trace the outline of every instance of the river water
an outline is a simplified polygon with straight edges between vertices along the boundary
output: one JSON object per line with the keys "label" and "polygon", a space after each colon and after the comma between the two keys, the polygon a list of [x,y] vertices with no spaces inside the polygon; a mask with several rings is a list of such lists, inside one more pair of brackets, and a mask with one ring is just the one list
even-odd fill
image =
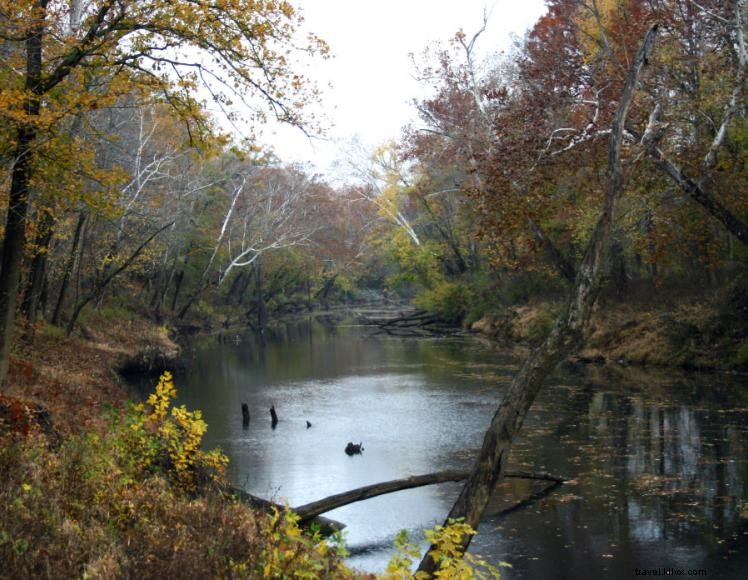
{"label": "river water", "polygon": [[[503,560],[514,567],[503,572],[503,578],[634,578],[640,569],[706,570],[708,578],[742,578],[748,568],[748,377],[593,365],[561,370],[551,378],[534,405],[510,460],[510,468],[550,472],[572,480],[542,499],[504,516],[501,511],[544,487],[541,481],[512,480],[500,487],[470,549],[495,564]],[[296,505],[367,484],[440,470],[469,468],[482,441],[483,432],[522,360],[474,338],[404,339],[372,334],[369,328],[311,317],[267,329],[263,338],[248,332],[201,339],[186,353],[185,371],[176,376],[180,402],[202,410],[209,426],[206,447],[220,446],[231,459],[230,478],[250,493]],[[392,539],[403,528],[417,541],[424,529],[442,521],[459,491],[459,484],[444,484],[390,494],[344,507],[325,515],[345,523],[350,565],[371,572],[382,571],[393,552]],[[343,451],[348,441],[363,443],[363,454],[349,457]],[[242,427],[241,402],[247,402],[251,416],[249,428]],[[269,406],[274,405],[281,421],[271,430]]]}

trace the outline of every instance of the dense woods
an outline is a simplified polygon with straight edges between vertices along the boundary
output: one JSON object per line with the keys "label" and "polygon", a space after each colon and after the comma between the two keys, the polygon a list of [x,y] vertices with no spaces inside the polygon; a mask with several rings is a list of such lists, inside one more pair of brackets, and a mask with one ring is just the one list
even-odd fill
{"label": "dense woods", "polygon": [[[323,125],[305,106],[320,98],[313,80],[301,75],[303,61],[329,57],[329,47],[315,35],[298,42],[301,12],[285,1],[197,0],[0,0],[0,187],[2,211],[0,283],[0,424],[5,438],[3,487],[29,475],[11,444],[11,401],[34,371],[34,351],[65,340],[104,341],[107,327],[138,323],[178,334],[228,327],[261,328],[280,316],[366,301],[409,302],[441,323],[481,330],[495,338],[521,339],[539,348],[518,378],[530,376],[535,394],[558,361],[582,349],[590,327],[615,334],[603,320],[628,307],[627,313],[658,309],[672,352],[642,360],[684,367],[748,369],[748,166],[746,158],[746,2],[733,0],[547,0],[545,12],[507,54],[482,56],[486,28],[461,31],[415,56],[415,73],[431,94],[413,103],[418,116],[400,135],[351,163],[345,181],[320,174],[310,165],[288,163],[261,145],[261,126],[270,117],[314,135]],[[535,395],[517,382],[518,407],[498,409],[481,461],[453,513],[477,528],[486,499],[505,469],[506,455]],[[239,521],[243,529],[296,541],[297,521],[254,521],[231,506],[212,512],[214,520]],[[251,566],[273,565],[262,546],[252,544],[247,561],[219,573],[252,575]],[[104,439],[92,449],[129,461],[120,447],[137,441]],[[68,448],[52,463],[62,478],[77,460]],[[4,507],[0,524],[0,554],[12,549],[5,523],[14,513]],[[328,574],[346,574],[333,551],[320,551]],[[88,571],[85,549],[64,570],[79,575]],[[588,341],[588,356],[608,356],[610,344]],[[518,311],[529,304],[534,314],[517,330]],[[171,492],[148,479],[149,492],[164,498]],[[305,562],[315,560],[307,544],[298,549]],[[232,537],[227,553],[239,554],[241,541]],[[435,562],[426,560],[421,569],[433,574]],[[46,473],[44,485],[63,493]],[[482,485],[483,501],[468,495]],[[143,477],[129,464],[127,478]],[[89,499],[99,493],[87,479]]]}

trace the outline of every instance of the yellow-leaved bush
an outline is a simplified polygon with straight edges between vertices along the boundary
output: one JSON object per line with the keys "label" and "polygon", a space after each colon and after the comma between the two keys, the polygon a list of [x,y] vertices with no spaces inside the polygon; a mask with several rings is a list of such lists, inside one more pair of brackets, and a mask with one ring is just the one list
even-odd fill
{"label": "yellow-leaved bush", "polygon": [[[344,579],[362,576],[344,565],[341,558],[347,555],[341,534],[337,533],[329,538],[323,538],[318,530],[302,531],[299,525],[300,517],[289,509],[283,510],[274,509],[262,528],[262,533],[265,539],[265,548],[261,554],[254,574],[249,577],[261,576],[265,578],[296,578],[314,580],[321,578],[329,578]],[[232,570],[236,577],[247,577],[248,570],[240,565],[233,565]]]}
{"label": "yellow-leaved bush", "polygon": [[[501,578],[497,567],[491,565],[478,556],[463,551],[462,540],[465,535],[473,535],[477,532],[463,521],[450,519],[447,526],[437,525],[431,529],[425,531],[425,538],[433,548],[431,555],[438,567],[433,576],[437,578],[468,580],[473,579]],[[413,578],[417,580],[426,580],[432,576],[423,572],[412,573],[414,558],[420,558],[420,549],[418,545],[410,542],[407,533],[403,529],[395,540],[396,554],[392,557],[382,578],[386,580],[403,580]],[[507,562],[500,562],[500,567],[512,567]]]}
{"label": "yellow-leaved bush", "polygon": [[125,419],[129,428],[122,441],[136,468],[143,470],[161,470],[180,486],[189,491],[193,490],[198,482],[198,476],[212,477],[224,471],[229,459],[219,450],[201,451],[200,444],[203,436],[207,430],[207,425],[199,410],[189,412],[184,405],[178,407],[171,405],[176,395],[172,374],[167,371],[160,378],[155,391],[147,399],[146,403],[134,405]]}

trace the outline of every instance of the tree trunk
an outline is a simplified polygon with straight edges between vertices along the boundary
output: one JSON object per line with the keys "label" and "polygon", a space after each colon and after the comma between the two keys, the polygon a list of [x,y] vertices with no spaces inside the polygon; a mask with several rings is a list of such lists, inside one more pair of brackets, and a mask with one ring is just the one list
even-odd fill
{"label": "tree trunk", "polygon": [[225,305],[230,305],[236,296],[238,296],[240,301],[241,295],[241,291],[240,291],[243,286],[244,280],[247,276],[246,271],[240,271],[234,278],[227,293],[225,300]]}
{"label": "tree trunk", "polygon": [[178,298],[181,288],[185,273],[184,269],[181,269],[176,275],[174,292],[172,298],[171,306],[170,310],[173,312],[176,308]]}
{"label": "tree trunk", "polygon": [[[481,451],[469,478],[447,518],[447,525],[451,519],[463,518],[472,529],[477,529],[495,486],[502,479],[513,441],[520,431],[527,414],[548,375],[564,357],[568,355],[581,339],[602,284],[602,277],[608,257],[615,205],[623,191],[623,178],[620,155],[625,120],[633,98],[639,75],[652,48],[657,31],[656,24],[647,32],[628,73],[610,134],[607,174],[607,188],[602,210],[577,274],[575,284],[566,307],[543,344],[532,352],[516,376],[497,410],[485,435]],[[419,570],[432,575],[438,570],[439,564],[432,556],[433,545],[420,563]],[[471,536],[467,534],[461,542],[467,550]]]}
{"label": "tree trunk", "polygon": [[83,209],[79,214],[73,239],[70,253],[65,267],[58,297],[52,318],[51,323],[55,325],[59,325],[63,306],[69,292],[70,278],[74,270],[78,255],[78,249],[82,238],[82,234],[88,215]]}
{"label": "tree trunk", "polygon": [[161,287],[159,296],[154,307],[154,316],[158,319],[161,315],[161,311],[165,302],[167,294],[175,275],[181,248],[177,248],[171,265],[168,269],[164,282]]}
{"label": "tree trunk", "polygon": [[[26,226],[29,204],[29,186],[33,172],[34,143],[38,133],[33,121],[39,116],[41,108],[40,89],[42,66],[42,36],[44,29],[44,19],[40,17],[36,28],[26,41],[26,71],[25,88],[28,93],[23,107],[30,122],[21,126],[16,133],[16,145],[13,158],[8,208],[0,269],[0,389],[4,389],[6,385],[16,312],[17,297],[21,275],[21,269],[26,243]],[[46,11],[46,2],[42,1],[36,7]]]}
{"label": "tree trunk", "polygon": [[266,305],[263,293],[262,276],[262,271],[260,259],[257,259],[253,264],[255,275],[256,286],[255,289],[257,304],[257,328],[261,330],[264,326],[266,318]]}
{"label": "tree trunk", "polygon": [[111,272],[102,280],[96,283],[92,291],[85,297],[76,304],[72,315],[66,327],[66,335],[70,335],[83,308],[93,300],[101,297],[112,280],[134,262],[151,241],[159,234],[174,224],[172,222],[162,227],[150,235],[121,265]]}
{"label": "tree trunk", "polygon": [[45,212],[34,244],[37,248],[36,253],[31,263],[28,282],[22,305],[22,311],[26,317],[25,339],[32,343],[34,336],[34,328],[39,307],[40,298],[45,281],[50,246],[53,235],[54,218],[50,212]]}
{"label": "tree trunk", "polygon": [[338,276],[338,272],[330,276],[324,283],[323,285],[317,293],[315,298],[319,299],[320,303],[325,310],[329,309],[329,304],[327,298]]}
{"label": "tree trunk", "polygon": [[237,306],[242,307],[246,301],[247,291],[251,284],[253,279],[253,271],[249,271],[245,276],[240,290],[239,291],[237,299]]}
{"label": "tree trunk", "polygon": [[626,263],[623,245],[620,240],[614,239],[611,245],[611,258],[610,279],[615,290],[616,298],[619,300],[625,296],[628,284],[628,273],[626,267]]}

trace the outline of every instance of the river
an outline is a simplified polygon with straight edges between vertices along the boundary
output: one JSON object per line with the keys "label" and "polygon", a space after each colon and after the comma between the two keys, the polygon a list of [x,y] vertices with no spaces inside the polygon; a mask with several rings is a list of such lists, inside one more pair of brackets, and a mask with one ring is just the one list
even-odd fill
{"label": "river", "polygon": [[[470,549],[493,563],[508,562],[503,578],[634,578],[641,569],[705,570],[710,578],[739,578],[748,570],[748,378],[744,376],[686,373],[603,365],[558,370],[538,397],[511,456],[510,468],[550,472],[572,480],[546,497],[504,517],[499,512],[544,486],[540,482],[513,480],[501,485]],[[177,375],[179,402],[202,410],[209,427],[204,444],[221,447],[231,460],[229,478],[252,494],[298,505],[366,484],[447,469],[469,469],[491,417],[521,360],[483,341],[469,338],[405,339],[372,334],[372,329],[319,317],[285,323],[266,330],[263,338],[248,332],[200,339],[185,354],[185,370]],[[459,491],[459,484],[444,484],[390,494],[340,508],[325,515],[347,523],[346,538],[352,567],[374,572],[383,570],[392,552],[392,539],[403,528],[416,540],[424,529],[442,521]],[[348,441],[363,443],[363,454],[349,457],[343,451]],[[241,402],[247,402],[251,416],[249,428],[242,427]],[[271,430],[269,407],[274,404],[281,421]]]}

